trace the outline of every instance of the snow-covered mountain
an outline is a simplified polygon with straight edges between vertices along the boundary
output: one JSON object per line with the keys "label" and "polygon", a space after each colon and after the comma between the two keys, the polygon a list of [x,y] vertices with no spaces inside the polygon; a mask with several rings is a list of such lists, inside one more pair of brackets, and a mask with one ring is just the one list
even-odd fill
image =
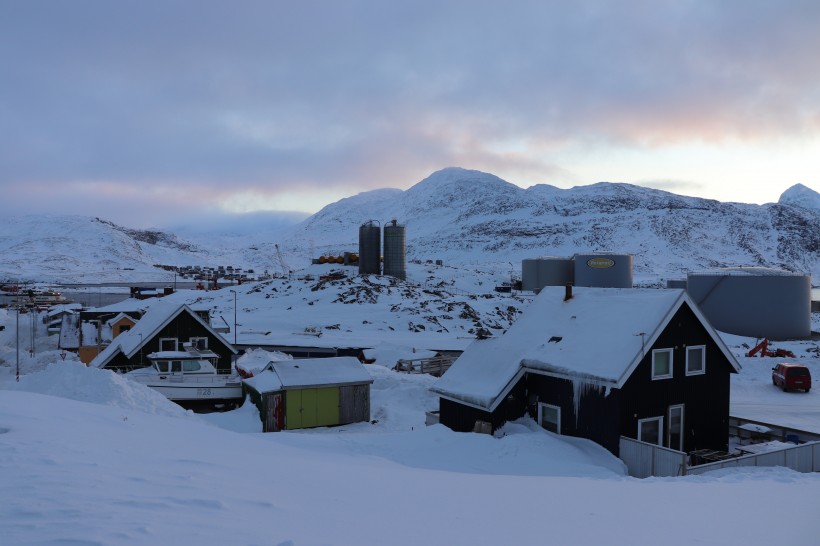
{"label": "snow-covered mountain", "polygon": [[689,270],[730,265],[759,265],[820,274],[820,209],[807,206],[820,196],[808,188],[797,186],[786,192],[782,203],[762,205],[727,203],[679,195],[634,185],[606,182],[567,189],[538,184],[525,190],[487,173],[456,168],[440,170],[406,191],[384,190],[363,193],[330,205],[291,230],[287,248],[297,253],[307,240],[315,241],[317,250],[356,249],[358,226],[369,218],[385,222],[395,218],[406,225],[408,259],[441,259],[461,263],[512,262],[543,255],[568,255],[597,251],[634,253],[636,273],[644,278],[678,276]]}
{"label": "snow-covered mountain", "polygon": [[820,194],[802,184],[796,184],[785,191],[781,196],[778,202],[781,204],[812,209],[816,210],[820,210]]}
{"label": "snow-covered mountain", "polygon": [[0,279],[14,279],[94,282],[101,277],[111,280],[127,280],[136,271],[154,271],[158,276],[161,270],[154,268],[154,264],[202,264],[212,261],[212,249],[201,247],[160,230],[137,230],[126,228],[105,220],[80,216],[58,216],[28,215],[0,219]]}
{"label": "snow-covered mountain", "polygon": [[79,217],[25,217],[0,220],[0,278],[37,278],[67,280],[124,268],[157,272],[153,264],[194,265],[231,264],[262,269],[277,269],[274,244],[279,244],[289,265],[298,269],[308,264],[311,257],[358,250],[358,227],[370,219],[385,223],[395,218],[407,227],[408,260],[440,260],[454,264],[519,269],[522,258],[604,251],[634,253],[636,278],[640,281],[682,276],[689,270],[734,265],[751,265],[784,268],[820,276],[820,194],[799,184],[786,191],[777,203],[762,205],[717,202],[626,184],[606,182],[566,189],[541,184],[523,189],[488,173],[451,167],[434,173],[407,190],[383,189],[366,192],[335,202],[295,226],[255,233],[250,239],[239,234],[190,242],[167,232],[130,230],[102,220]]}

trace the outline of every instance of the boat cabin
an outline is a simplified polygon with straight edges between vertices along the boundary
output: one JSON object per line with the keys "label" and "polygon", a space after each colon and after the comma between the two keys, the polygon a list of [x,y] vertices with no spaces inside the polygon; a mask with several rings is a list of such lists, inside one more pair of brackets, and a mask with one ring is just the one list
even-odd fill
{"label": "boat cabin", "polygon": [[164,351],[152,353],[146,356],[152,361],[153,368],[160,374],[216,374],[217,372],[215,365],[220,356],[210,350],[200,350],[188,345],[184,346],[185,351]]}

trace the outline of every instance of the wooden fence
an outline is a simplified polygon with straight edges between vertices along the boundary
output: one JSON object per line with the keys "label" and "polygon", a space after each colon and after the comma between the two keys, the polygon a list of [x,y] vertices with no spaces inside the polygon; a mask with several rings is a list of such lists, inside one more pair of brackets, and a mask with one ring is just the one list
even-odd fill
{"label": "wooden fence", "polygon": [[440,356],[440,357],[413,359],[400,359],[394,368],[395,370],[410,373],[428,374],[439,377],[445,373],[456,359],[456,356]]}

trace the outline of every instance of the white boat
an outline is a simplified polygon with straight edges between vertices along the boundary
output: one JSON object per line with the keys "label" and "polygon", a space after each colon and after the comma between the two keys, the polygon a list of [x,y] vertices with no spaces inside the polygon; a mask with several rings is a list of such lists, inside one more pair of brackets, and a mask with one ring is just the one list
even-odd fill
{"label": "white boat", "polygon": [[220,356],[210,351],[196,349],[186,345],[183,351],[165,351],[152,353],[146,356],[152,362],[151,366],[127,372],[126,377],[156,390],[171,400],[184,406],[205,405],[203,406],[238,405],[242,400],[241,377],[235,373],[227,374],[218,374],[214,364]]}

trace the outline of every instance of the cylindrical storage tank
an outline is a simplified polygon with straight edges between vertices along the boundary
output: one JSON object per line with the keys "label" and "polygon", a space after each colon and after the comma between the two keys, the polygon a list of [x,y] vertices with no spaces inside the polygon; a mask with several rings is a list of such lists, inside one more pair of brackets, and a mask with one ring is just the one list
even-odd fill
{"label": "cylindrical storage tank", "polygon": [[539,260],[538,267],[538,279],[539,289],[548,286],[564,286],[568,283],[574,283],[574,261],[568,257],[550,257]]}
{"label": "cylindrical storage tank", "polygon": [[781,339],[809,338],[811,332],[811,276],[781,270],[758,267],[738,267],[689,273],[687,280],[687,292],[691,298],[714,328],[727,333],[758,338]]}
{"label": "cylindrical storage tank", "polygon": [[574,285],[581,287],[626,288],[633,288],[633,256],[628,254],[606,253],[593,253],[591,254],[575,254],[574,259]]}
{"label": "cylindrical storage tank", "polygon": [[403,280],[406,279],[406,230],[405,226],[397,224],[397,220],[392,220],[390,223],[384,226],[384,274],[399,278]]}
{"label": "cylindrical storage tank", "polygon": [[522,259],[522,290],[535,292],[541,288],[538,284],[538,265],[539,259]]}
{"label": "cylindrical storage tank", "polygon": [[359,274],[381,274],[381,229],[378,222],[371,220],[360,226],[359,231]]}
{"label": "cylindrical storage tank", "polygon": [[547,286],[564,286],[568,283],[574,283],[574,263],[572,258],[566,257],[541,257],[543,258],[529,259],[522,260],[522,290],[527,290],[537,292]]}

